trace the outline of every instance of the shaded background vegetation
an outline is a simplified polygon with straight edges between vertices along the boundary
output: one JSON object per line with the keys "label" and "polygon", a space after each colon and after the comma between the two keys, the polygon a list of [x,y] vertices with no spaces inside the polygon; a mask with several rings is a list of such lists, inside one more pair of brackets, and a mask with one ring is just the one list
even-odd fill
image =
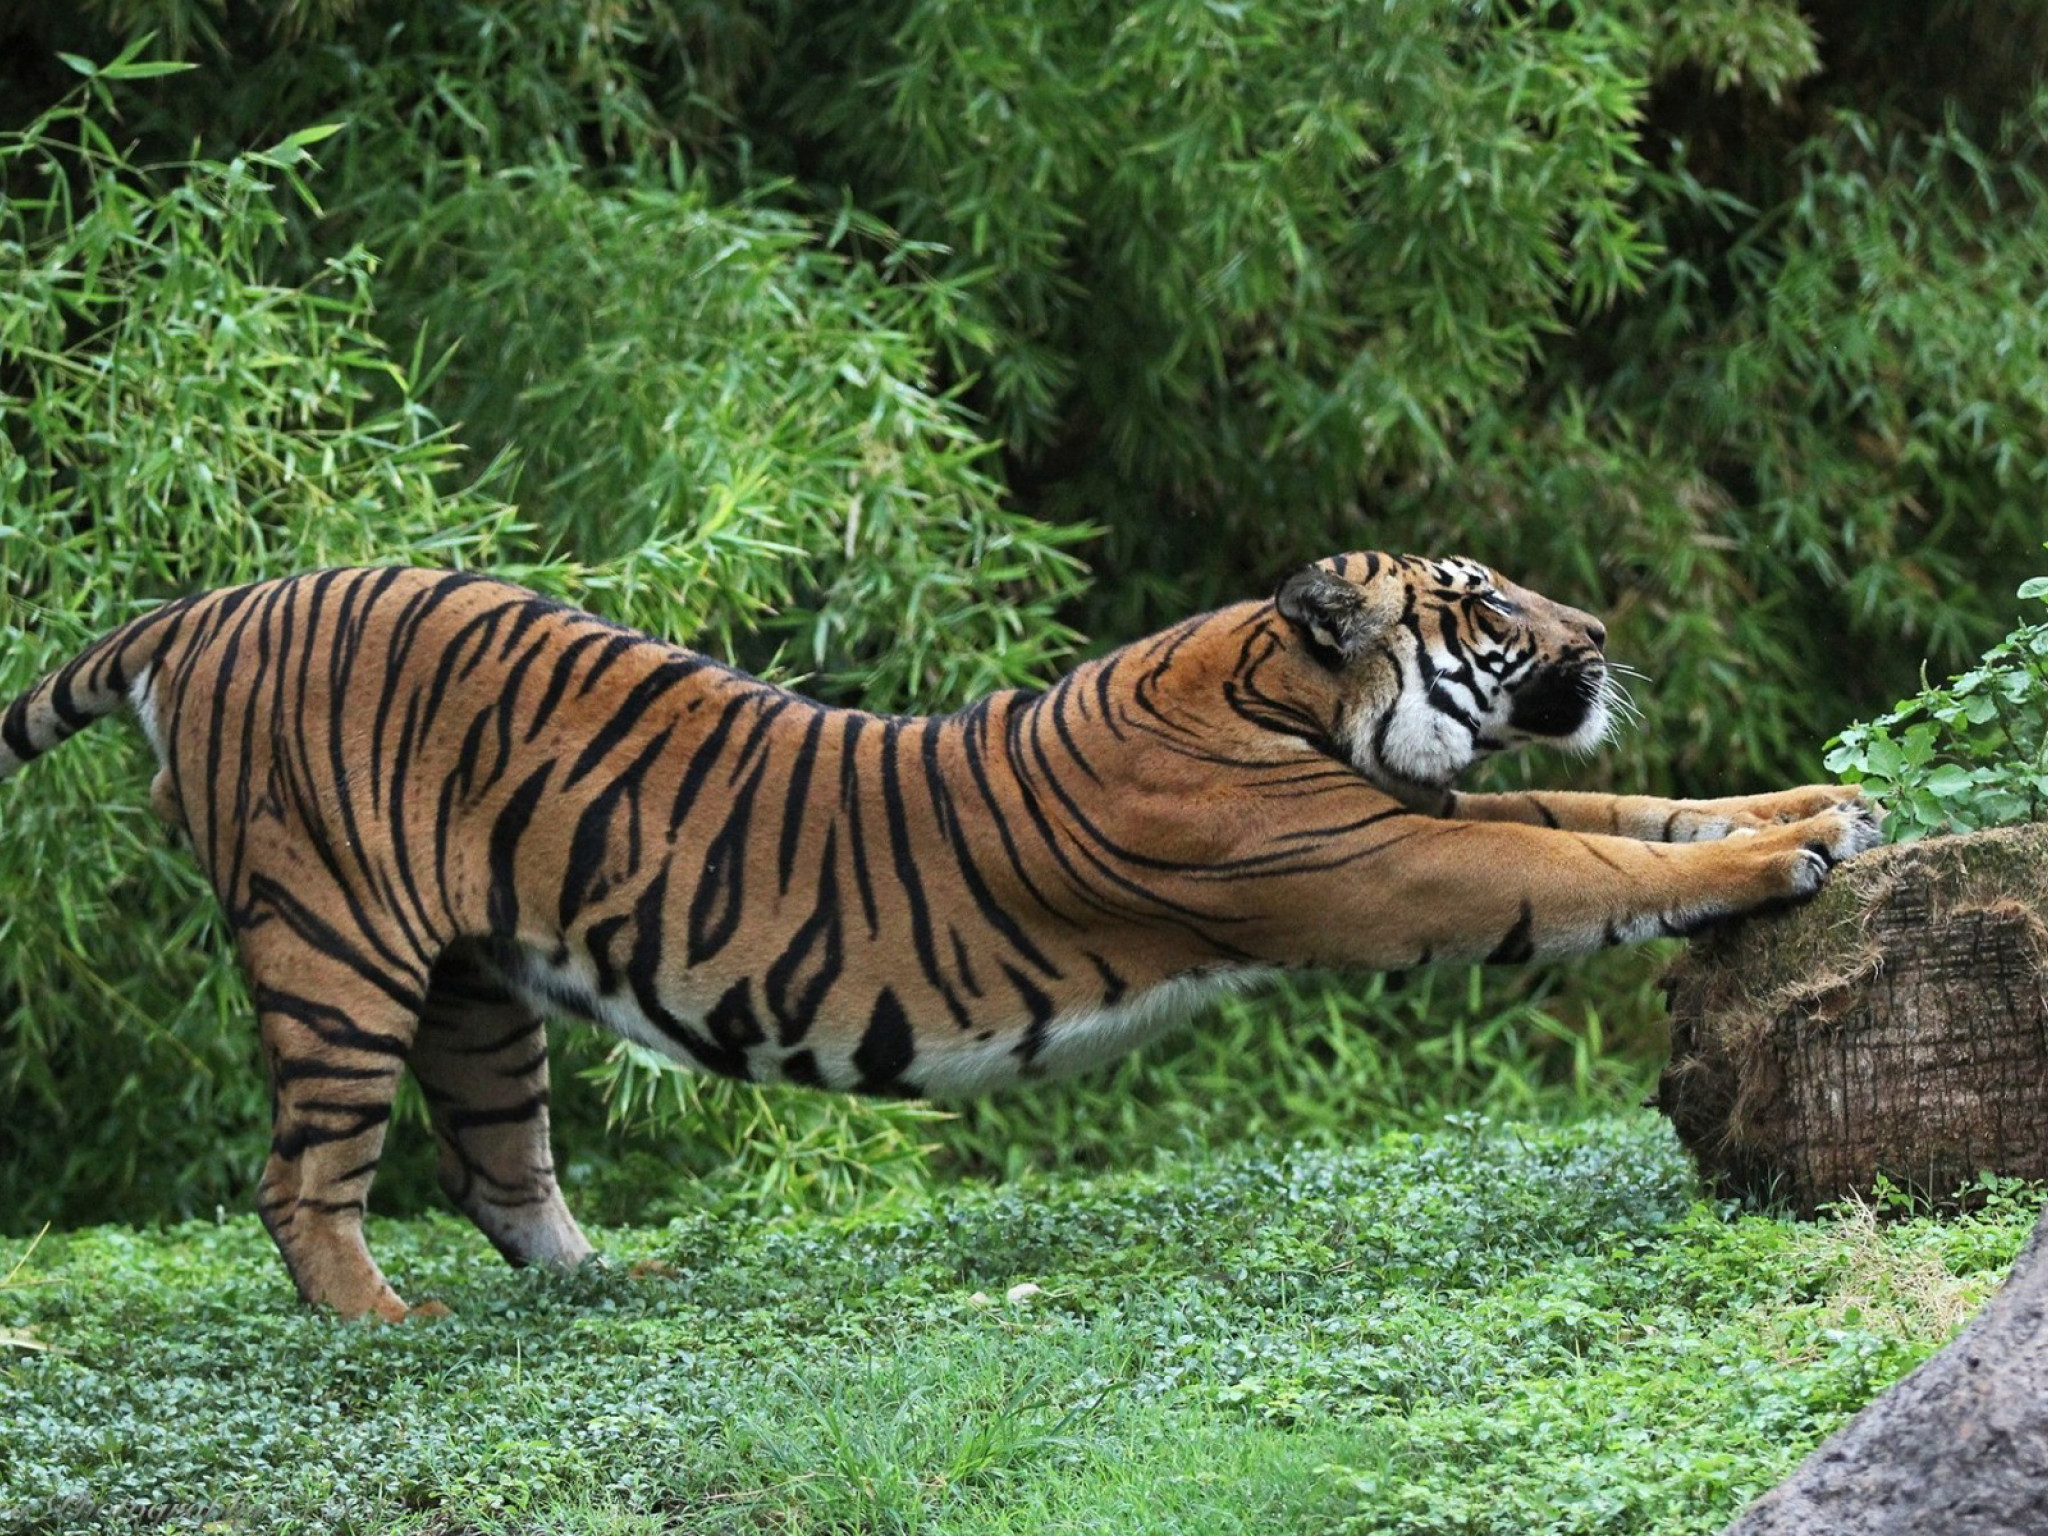
{"label": "shaded background vegetation", "polygon": [[[1816,775],[1825,738],[2010,629],[2018,578],[2038,572],[2048,463],[2048,203],[2041,197],[2048,14],[2024,2],[1297,0],[1284,4],[918,0],[857,7],[792,0],[84,1],[0,12],[0,686],[7,695],[137,606],[189,589],[346,559],[485,564],[836,698],[939,709],[1267,583],[1291,562],[1357,546],[1466,552],[1610,619],[1614,655],[1644,669],[1643,725],[1573,779],[1714,794]],[[563,1138],[570,1179],[628,1199],[684,1171],[741,1161],[753,1199],[834,1198],[941,1168],[1128,1159],[1185,1137],[1324,1135],[1473,1104],[1531,1113],[1631,1090],[1658,1041],[1649,963],[1623,956],[1564,974],[1301,984],[1227,1009],[1179,1047],[1063,1090],[997,1101],[957,1117],[691,1083],[575,1031],[562,1041]],[[196,876],[149,820],[139,739],[110,729],[0,790],[0,1226],[201,1210],[242,1199],[265,1137],[252,1031]],[[379,1196],[418,1200],[425,1159],[396,1155]]]}

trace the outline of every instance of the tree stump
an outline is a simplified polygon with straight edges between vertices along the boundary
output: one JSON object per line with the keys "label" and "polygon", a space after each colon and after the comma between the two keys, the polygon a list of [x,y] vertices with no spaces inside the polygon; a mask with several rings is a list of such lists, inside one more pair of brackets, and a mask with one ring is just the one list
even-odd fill
{"label": "tree stump", "polygon": [[1817,899],[1793,912],[1733,925],[1695,943],[1666,979],[1672,1018],[1672,1058],[1660,1081],[1658,1101],[1709,1183],[1720,1193],[1780,1202],[1803,1214],[1844,1198],[1869,1197],[1882,1178],[1938,1204],[1952,1202],[1985,1172],[2048,1180],[2048,825],[1986,832],[1877,849],[1841,867]]}
{"label": "tree stump", "polygon": [[[2048,826],[1980,833],[1876,850],[1842,867],[1815,901],[1794,912],[1728,927],[1697,943],[1667,978],[1673,1023],[1672,1059],[1660,1082],[1659,1101],[1708,1180],[1720,1192],[1784,1202],[1804,1214],[1841,1199],[1870,1196],[1882,1178],[1938,1203],[1961,1197],[1981,1172],[2048,1179]],[[2048,1532],[2048,1216],[2042,1218],[2005,1287],[1957,1339],[1858,1415],[1723,1533],[1727,1536],[2025,1536]]]}

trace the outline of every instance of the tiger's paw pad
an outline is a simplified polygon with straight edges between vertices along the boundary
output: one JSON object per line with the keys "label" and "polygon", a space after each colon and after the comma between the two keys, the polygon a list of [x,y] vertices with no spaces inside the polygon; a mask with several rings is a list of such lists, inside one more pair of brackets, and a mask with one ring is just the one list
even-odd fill
{"label": "tiger's paw pad", "polygon": [[1813,818],[1818,821],[1838,818],[1847,825],[1838,842],[1830,844],[1829,853],[1837,861],[1857,856],[1882,843],[1882,809],[1859,793],[1853,799],[1842,802],[1828,817]]}
{"label": "tiger's paw pad", "polygon": [[427,1300],[410,1307],[406,1313],[404,1320],[410,1322],[431,1321],[454,1316],[452,1309],[442,1302],[435,1300]]}

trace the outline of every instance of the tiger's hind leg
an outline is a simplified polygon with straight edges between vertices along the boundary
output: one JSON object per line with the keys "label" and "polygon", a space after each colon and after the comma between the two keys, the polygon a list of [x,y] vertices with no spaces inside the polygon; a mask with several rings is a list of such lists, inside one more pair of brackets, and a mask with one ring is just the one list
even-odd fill
{"label": "tiger's hind leg", "polygon": [[545,1030],[541,1018],[512,995],[497,973],[470,947],[458,944],[444,953],[433,974],[410,1062],[427,1098],[439,1148],[439,1181],[447,1194],[514,1266],[572,1267],[594,1252],[563,1201],[554,1173],[549,1134],[549,1085]]}
{"label": "tiger's hind leg", "polygon": [[406,981],[374,975],[314,949],[293,947],[290,959],[274,950],[247,957],[272,1093],[274,1136],[258,1189],[258,1209],[304,1299],[351,1318],[371,1313],[392,1322],[410,1312],[367,1251],[363,1229],[367,1197],[381,1153],[402,1066],[418,1020]]}

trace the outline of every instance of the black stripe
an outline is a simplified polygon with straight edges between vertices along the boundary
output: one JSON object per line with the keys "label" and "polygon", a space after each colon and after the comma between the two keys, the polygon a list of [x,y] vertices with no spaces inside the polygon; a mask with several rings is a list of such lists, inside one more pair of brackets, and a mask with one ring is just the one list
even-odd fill
{"label": "black stripe", "polygon": [[922,754],[926,785],[943,834],[951,845],[957,866],[983,920],[1042,973],[1055,978],[1063,975],[1056,964],[1037,947],[1012,915],[995,899],[977,867],[941,771],[938,753],[941,722],[926,724]]}
{"label": "black stripe", "polygon": [[25,762],[39,755],[39,751],[27,728],[28,707],[31,695],[25,694],[15,700],[0,720],[0,739],[14,756]]}
{"label": "black stripe", "polygon": [[555,766],[550,760],[528,777],[512,794],[493,823],[489,841],[490,884],[487,905],[487,922],[491,933],[507,937],[518,937],[519,906],[515,869],[517,851]]}
{"label": "black stripe", "polygon": [[1127,990],[1127,981],[1102,956],[1090,951],[1087,956],[1103,980],[1104,986],[1104,1006],[1113,1006],[1122,999]]}
{"label": "black stripe", "polygon": [[746,865],[754,801],[769,760],[763,755],[734,797],[726,819],[706,850],[703,874],[696,888],[686,919],[687,964],[697,966],[716,955],[733,938],[744,910]]}
{"label": "black stripe", "polygon": [[844,956],[836,856],[836,830],[829,830],[819,873],[817,895],[812,912],[768,970],[765,980],[765,997],[777,1026],[778,1038],[784,1046],[798,1044],[808,1032],[825,997],[842,970]]}
{"label": "black stripe", "polygon": [[514,663],[504,676],[494,705],[485,712],[493,717],[496,728],[497,754],[483,787],[487,789],[495,785],[509,768],[514,750],[512,732],[519,699],[528,671],[550,646],[553,637],[543,633]]}
{"label": "black stripe", "polygon": [[779,894],[788,892],[802,826],[811,777],[827,715],[824,709],[816,708],[792,763],[784,801],[777,867]]}
{"label": "black stripe", "polygon": [[[261,874],[249,878],[248,907],[268,906],[313,950],[337,961],[388,996],[408,1013],[417,1013],[423,999],[424,970],[410,975],[396,967],[396,958],[363,923],[363,915],[351,892],[342,891],[356,922],[355,935],[378,950],[384,958],[394,961],[394,969],[387,971],[374,966],[343,934],[279,883]],[[233,918],[239,928],[253,927],[260,919],[247,908]]]}
{"label": "black stripe", "polygon": [[690,658],[665,662],[641,679],[609,714],[604,725],[591,739],[572,767],[562,786],[564,790],[570,789],[600,764],[639,722],[648,709],[672,688],[703,667],[702,660]]}
{"label": "black stripe", "polygon": [[[421,621],[442,600],[440,587],[426,584],[405,601],[385,631],[384,676],[372,714],[371,748],[371,810],[379,808],[383,777],[383,762],[388,725],[401,689],[412,680],[411,652]],[[443,646],[439,664],[427,692],[429,718],[436,717],[459,654],[479,621],[473,619]],[[416,704],[419,692],[414,688],[410,702]]]}
{"label": "black stripe", "polygon": [[845,729],[842,743],[840,802],[849,828],[849,854],[869,938],[877,938],[879,930],[878,908],[869,873],[862,813],[856,745],[868,718],[862,715],[849,712],[845,717]]}
{"label": "black stripe", "polygon": [[[289,1126],[272,1137],[271,1150],[283,1161],[293,1161],[312,1148],[351,1140],[387,1123],[393,1110],[390,1103],[360,1105],[323,1101],[310,1101],[291,1105],[295,1117]],[[297,1118],[309,1113],[333,1114],[343,1119],[341,1126],[328,1126],[305,1123]]]}
{"label": "black stripe", "polygon": [[636,934],[626,973],[636,1004],[643,1015],[701,1066],[714,1071],[726,1071],[714,1044],[670,1011],[661,999],[658,986],[663,957],[664,918],[670,865],[665,863],[655,879],[650,882],[633,912]]}
{"label": "black stripe", "polygon": [[436,1116],[439,1126],[449,1132],[456,1133],[481,1127],[519,1124],[531,1120],[547,1108],[549,1096],[547,1090],[543,1089],[509,1105],[488,1108],[446,1107]]}
{"label": "black stripe", "polygon": [[618,933],[631,919],[631,915],[623,913],[592,923],[585,932],[582,942],[595,970],[600,996],[616,995],[621,981],[620,969],[609,948]]}
{"label": "black stripe", "polygon": [[[649,740],[636,758],[594,797],[579,817],[571,839],[558,907],[558,922],[564,932],[587,903],[601,898],[606,888],[602,875],[607,856],[612,851],[611,824],[620,802],[635,791],[653,763],[659,759],[675,729],[672,724]],[[638,864],[636,847],[625,871],[629,875]]]}
{"label": "black stripe", "polygon": [[625,652],[640,644],[654,643],[647,638],[629,631],[615,630],[606,642],[602,651],[577,688],[578,697],[586,697]]}
{"label": "black stripe", "polygon": [[947,932],[952,946],[954,967],[969,995],[978,999],[984,995],[968,953],[957,928],[949,924]]}
{"label": "black stripe", "polygon": [[880,993],[852,1059],[857,1073],[856,1091],[894,1095],[909,1091],[901,1076],[916,1058],[914,1039],[907,1015],[893,991],[885,987]]}
{"label": "black stripe", "polygon": [[1066,718],[1066,700],[1074,679],[1071,673],[1052,692],[1048,697],[1056,732],[1069,755],[1090,780],[1100,784],[1101,780],[1074,737]]}
{"label": "black stripe", "polygon": [[706,1016],[705,1024],[717,1051],[717,1061],[712,1069],[741,1080],[750,1080],[752,1076],[748,1054],[749,1049],[764,1042],[767,1037],[752,1009],[749,979],[742,978],[727,989]]}
{"label": "black stripe", "polygon": [[[990,728],[991,711],[978,711],[966,722],[962,735],[963,747],[971,778],[987,812],[983,825],[993,827],[998,835],[1011,871],[1047,913],[1071,925],[1075,920],[1060,908],[1039,887],[1026,867],[1012,832],[1009,818],[997,800],[990,777],[983,740]],[[1014,719],[1016,712],[1013,708],[1008,718]]]}
{"label": "black stripe", "polygon": [[1532,939],[1533,913],[1531,902],[1526,897],[1521,901],[1518,919],[1496,947],[1485,959],[1487,964],[1510,964],[1527,962],[1533,955],[1534,947]]}
{"label": "black stripe", "polygon": [[410,1038],[402,1033],[387,1035],[361,1028],[345,1010],[323,1001],[259,984],[253,987],[253,1000],[258,1016],[276,1015],[309,1029],[327,1046],[403,1058],[409,1048]]}
{"label": "black stripe", "polygon": [[73,682],[86,655],[81,654],[59,670],[52,679],[48,694],[48,701],[63,727],[66,735],[74,734],[92,722],[95,716],[79,705],[73,693]]}
{"label": "black stripe", "polygon": [[1015,1053],[1026,1068],[1031,1066],[1042,1049],[1053,1014],[1052,1000],[1019,971],[1006,964],[1001,967],[1006,978],[1016,990],[1027,1011],[1029,1023],[1023,1038],[1015,1049]]}
{"label": "black stripe", "polygon": [[668,834],[673,837],[693,806],[711,770],[723,752],[734,722],[740,710],[748,704],[753,695],[741,690],[728,699],[713,729],[692,751],[689,765],[681,780],[668,822]]}
{"label": "black stripe", "polygon": [[576,665],[585,650],[602,642],[604,637],[601,631],[592,630],[581,634],[564,646],[561,654],[557,659],[547,688],[535,708],[524,739],[530,745],[551,720],[565,692]]}
{"label": "black stripe", "polygon": [[[964,1026],[972,1020],[941,971],[928,906],[910,831],[898,752],[904,726],[893,720],[885,722],[880,766],[885,819],[899,888],[909,909],[912,938],[920,969],[944,1000],[953,1018]],[[936,727],[927,721],[922,725],[927,734]]]}
{"label": "black stripe", "polygon": [[415,864],[411,855],[405,797],[411,767],[415,754],[410,745],[419,729],[417,694],[408,701],[407,715],[403,730],[406,747],[394,755],[391,767],[387,821],[392,843],[391,855],[386,865],[395,875],[417,926],[402,913],[398,914],[410,937],[425,935],[424,948],[439,949],[442,939],[426,909],[426,899],[415,872]]}
{"label": "black stripe", "polygon": [[762,688],[755,691],[755,698],[769,697],[769,702],[763,705],[757,719],[750,728],[728,777],[728,785],[737,783],[766,739],[773,722],[796,701],[794,696]]}

